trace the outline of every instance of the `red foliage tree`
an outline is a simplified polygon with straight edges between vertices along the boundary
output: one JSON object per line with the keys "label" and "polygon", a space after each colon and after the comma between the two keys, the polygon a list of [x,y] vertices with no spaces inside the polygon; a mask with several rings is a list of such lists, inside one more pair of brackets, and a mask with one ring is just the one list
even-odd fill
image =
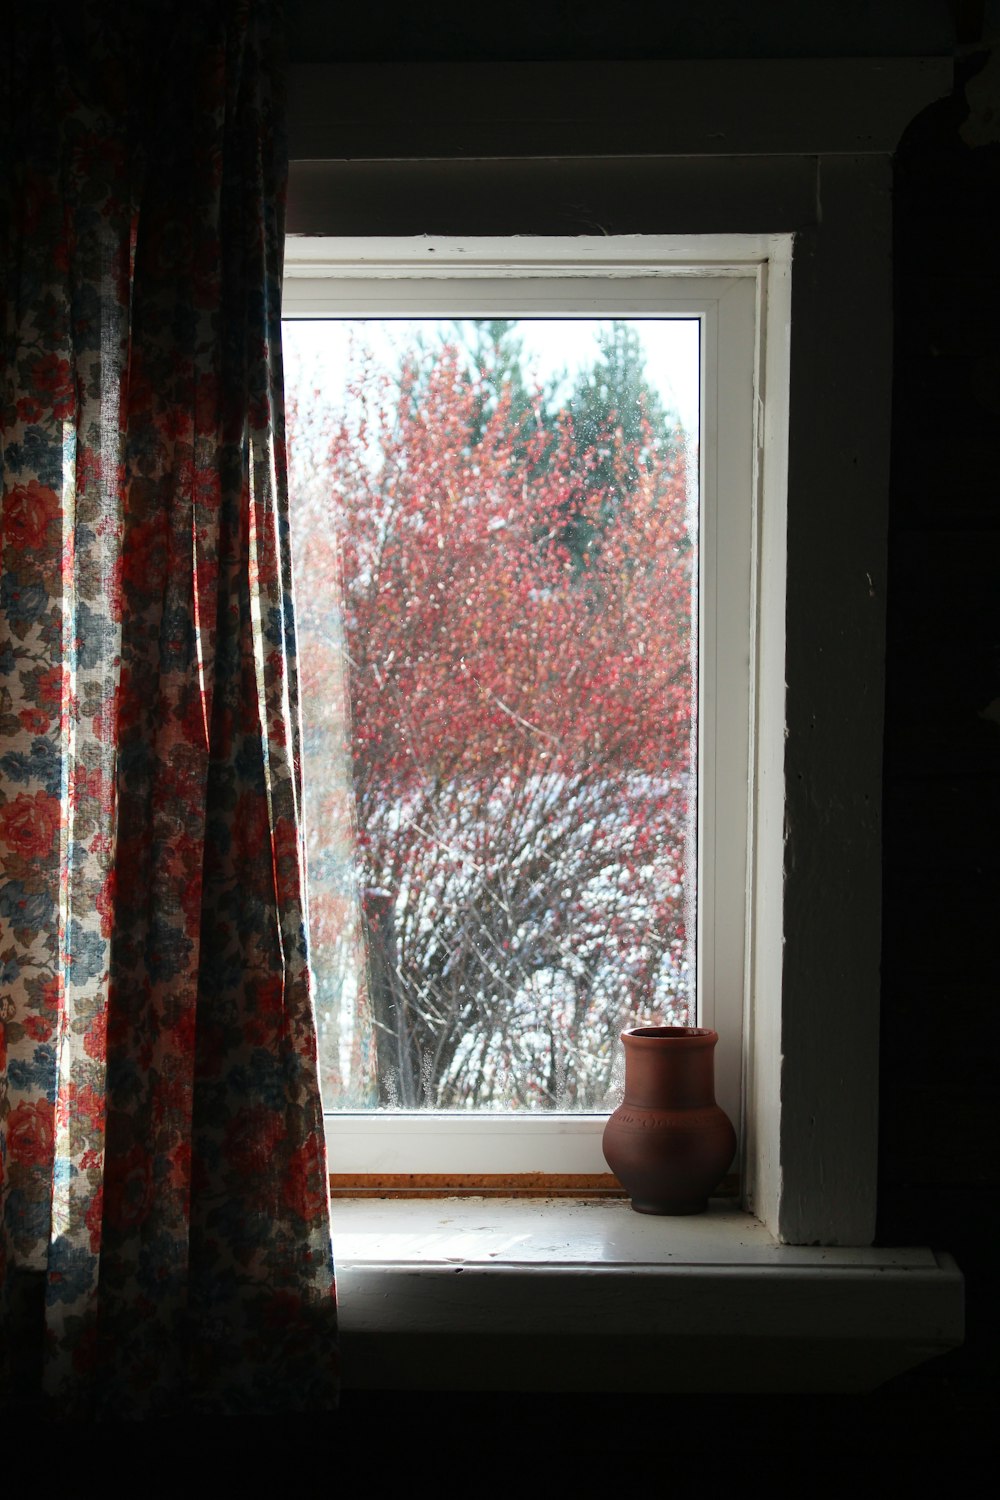
{"label": "red foliage tree", "polygon": [[[322,401],[290,406],[290,417],[315,963],[320,968],[347,913],[349,880],[330,852],[350,814],[343,767],[351,763],[360,882],[368,894],[368,985],[381,1102],[449,1107],[511,1105],[598,1109],[608,1096],[618,1031],[639,1017],[686,1018],[690,984],[685,853],[692,813],[692,549],[683,459],[642,419],[638,438],[626,439],[613,411],[594,441],[582,447],[567,409],[525,425],[512,418],[507,391],[490,403],[453,347],[404,366],[399,386],[363,371],[340,414]],[[564,544],[568,531],[594,538],[582,568]],[[350,751],[341,745],[345,698],[341,652],[348,663]]]}

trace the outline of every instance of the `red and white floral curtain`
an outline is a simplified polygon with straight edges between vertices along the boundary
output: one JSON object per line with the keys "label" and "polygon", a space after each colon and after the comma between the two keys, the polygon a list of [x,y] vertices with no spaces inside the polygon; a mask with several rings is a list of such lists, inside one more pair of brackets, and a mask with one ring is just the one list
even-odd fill
{"label": "red and white floral curtain", "polygon": [[[45,1384],[63,1412],[141,1416],[179,1409],[246,1411],[325,1409],[335,1400],[335,1316],[325,1163],[305,935],[295,661],[288,547],[279,324],[283,185],[280,8],[261,0],[49,6],[35,2],[6,31],[3,63],[2,300],[2,579],[0,604],[0,1244],[6,1293],[45,1278]],[[18,1347],[6,1350],[8,1374],[31,1364]]]}

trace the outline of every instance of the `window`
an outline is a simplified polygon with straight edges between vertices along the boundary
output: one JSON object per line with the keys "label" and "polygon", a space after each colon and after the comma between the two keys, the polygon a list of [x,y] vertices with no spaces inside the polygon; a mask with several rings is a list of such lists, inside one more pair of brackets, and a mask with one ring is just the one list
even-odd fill
{"label": "window", "polygon": [[[285,318],[413,318],[559,320],[575,331],[596,318],[641,330],[669,322],[695,330],[700,367],[700,438],[690,452],[690,533],[698,539],[687,589],[697,643],[697,694],[689,706],[696,722],[697,816],[686,827],[697,872],[694,935],[684,956],[699,1023],[718,1028],[717,1085],[719,1098],[736,1124],[741,1124],[748,979],[748,839],[753,817],[754,573],[769,266],[788,267],[788,237],[667,240],[657,236],[546,240],[394,241],[290,240],[284,306]],[[327,1116],[331,1158],[341,1172],[432,1173],[600,1173],[606,1170],[600,1146],[605,1116],[591,1094],[578,1112],[520,1109],[505,1112],[354,1110]],[[316,736],[321,703],[346,701],[333,654],[321,690],[310,680],[308,629],[303,643],[307,746],[322,774],[343,750]],[[344,899],[342,862],[333,857],[334,829],[312,817],[313,894],[325,882]],[[336,628],[311,579],[302,611],[319,636]],[[332,962],[321,927],[328,904],[314,899],[314,966]],[[380,889],[370,893],[367,928],[378,930],[372,915],[391,910],[392,898]],[[322,1024],[323,993],[343,996],[342,982],[318,974]],[[313,525],[304,543],[314,556],[322,541]],[[349,1053],[342,1030],[332,1045]]]}
{"label": "window", "polygon": [[[744,968],[743,1201],[757,1219],[733,1210],[670,1223],[624,1212],[635,1254],[622,1250],[620,1205],[504,1205],[504,1216],[424,1209],[423,1234],[407,1204],[338,1204],[341,1324],[355,1384],[382,1385],[388,1367],[398,1387],[586,1389],[761,1388],[761,1370],[771,1369],[774,1388],[859,1389],[961,1338],[961,1276],[926,1252],[866,1251],[874,1231],[876,1179],[882,661],[891,343],[891,153],[907,121],[950,87],[949,59],[882,58],[468,66],[307,65],[295,70],[292,91],[289,261],[308,271],[332,250],[346,264],[365,260],[348,236],[381,236],[365,267],[391,260],[401,235],[434,234],[434,254],[466,235],[574,236],[663,236],[665,263],[702,261],[722,275],[749,258],[757,263],[757,389],[753,415],[757,510],[752,578],[752,747]],[[335,248],[312,236],[339,235]]]}
{"label": "window", "polygon": [[[351,260],[350,236],[381,236],[379,256],[392,254],[394,236],[437,235],[439,246],[463,235],[673,236],[672,260],[703,256],[721,269],[751,252],[764,264],[756,440],[766,459],[758,478],[753,763],[743,1129],[744,1199],[775,1236],[791,1244],[865,1245],[874,1234],[878,1063],[882,667],[891,361],[891,155],[907,122],[950,88],[950,58],[880,58],[458,66],[301,65],[290,89],[289,259],[307,262],[321,235],[337,235],[342,259]],[[794,235],[794,277],[787,250]]]}

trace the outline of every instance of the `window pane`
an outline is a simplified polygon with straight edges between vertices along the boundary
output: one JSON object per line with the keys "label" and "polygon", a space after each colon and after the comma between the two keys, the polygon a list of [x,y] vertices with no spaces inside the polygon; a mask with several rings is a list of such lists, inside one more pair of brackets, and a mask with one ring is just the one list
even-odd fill
{"label": "window pane", "polygon": [[293,527],[302,682],[311,936],[326,1107],[603,1110],[617,1103],[620,1029],[629,1024],[695,1020],[695,797],[698,323],[692,319],[292,322],[285,324]]}

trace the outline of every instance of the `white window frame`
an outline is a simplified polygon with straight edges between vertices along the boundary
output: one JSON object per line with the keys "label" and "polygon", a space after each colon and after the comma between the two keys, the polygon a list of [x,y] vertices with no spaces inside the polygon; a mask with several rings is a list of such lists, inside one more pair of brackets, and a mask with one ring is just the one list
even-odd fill
{"label": "white window frame", "polygon": [[[761,517],[763,392],[770,324],[784,349],[792,236],[628,236],[533,238],[293,238],[288,241],[283,309],[285,318],[541,316],[697,317],[701,325],[701,433],[699,454],[698,955],[699,1022],[720,1031],[716,1063],[717,1094],[741,1135],[749,1037],[754,799],[757,535]],[[332,1169],[343,1174],[593,1174],[607,1171],[600,1145],[606,1115],[370,1111],[327,1114],[327,1141]],[[771,356],[774,407],[787,410],[788,370]],[[788,424],[772,421],[772,444],[780,445]]]}

